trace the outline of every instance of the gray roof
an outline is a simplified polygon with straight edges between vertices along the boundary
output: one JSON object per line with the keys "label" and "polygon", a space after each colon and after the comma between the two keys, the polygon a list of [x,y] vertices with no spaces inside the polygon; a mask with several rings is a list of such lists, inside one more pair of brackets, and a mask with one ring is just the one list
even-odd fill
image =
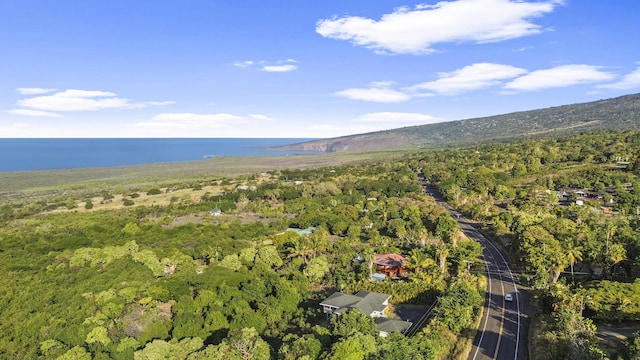
{"label": "gray roof", "polygon": [[390,295],[366,291],[360,291],[354,295],[345,294],[340,292],[336,292],[320,303],[320,305],[326,305],[338,308],[335,312],[340,313],[352,308],[354,308],[365,314],[370,315],[375,311],[382,312],[388,306],[384,303],[392,296]]}
{"label": "gray roof", "polygon": [[388,333],[393,332],[400,332],[402,333],[408,329],[413,323],[407,321],[397,320],[382,317],[377,319],[376,317],[375,322],[379,331]]}

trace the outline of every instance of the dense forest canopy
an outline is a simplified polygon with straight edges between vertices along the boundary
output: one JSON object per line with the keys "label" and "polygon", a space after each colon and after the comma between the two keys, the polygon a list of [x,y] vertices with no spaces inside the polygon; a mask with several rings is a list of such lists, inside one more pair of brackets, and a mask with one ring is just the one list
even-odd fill
{"label": "dense forest canopy", "polygon": [[[86,188],[30,198],[4,198],[0,204],[0,258],[4,271],[0,284],[0,352],[11,358],[107,359],[208,358],[241,359],[438,359],[465,355],[483,304],[484,279],[480,244],[467,240],[454,219],[425,192],[418,178],[422,175],[458,211],[475,221],[510,257],[521,281],[532,287],[540,313],[529,345],[532,358],[604,358],[605,354],[595,336],[598,321],[620,322],[640,320],[639,280],[640,268],[640,131],[627,131],[576,135],[567,137],[432,151],[411,151],[399,158],[328,167],[277,170],[239,177],[201,177],[166,187],[155,184]],[[406,336],[397,332],[381,337],[371,317],[353,310],[329,320],[318,304],[334,292],[353,294],[363,290],[392,295],[388,316],[395,319],[403,305],[423,309],[436,304],[427,322]],[[372,281],[375,254],[401,254],[407,259],[407,277]],[[634,337],[618,353],[629,358],[640,351]]]}
{"label": "dense forest canopy", "polygon": [[[449,214],[424,193],[415,173],[404,161],[305,170],[283,170],[237,178],[211,178],[167,188],[149,187],[130,190],[98,189],[40,198],[37,202],[6,201],[0,209],[2,250],[0,256],[6,272],[0,286],[2,303],[0,351],[12,357],[151,359],[164,357],[197,359],[204,358],[244,359],[291,358],[361,358],[376,354],[387,359],[406,352],[415,353],[415,359],[435,357],[455,350],[456,336],[471,326],[482,303],[477,277],[458,265],[465,259],[478,258],[481,250],[475,243],[453,246],[450,238],[457,227]],[[425,309],[438,299],[452,298],[448,303],[469,311],[437,311],[432,322],[411,338],[392,333],[388,338],[379,337],[377,331],[361,328],[362,320],[348,320],[350,316],[369,316],[354,314],[329,321],[318,304],[335,290],[353,294],[362,289],[391,295],[393,304],[413,304]],[[376,253],[406,254],[412,270],[410,276],[401,280],[371,281],[372,260]],[[444,269],[433,261],[437,247],[450,247]],[[314,228],[313,233],[301,235],[286,228]]]}

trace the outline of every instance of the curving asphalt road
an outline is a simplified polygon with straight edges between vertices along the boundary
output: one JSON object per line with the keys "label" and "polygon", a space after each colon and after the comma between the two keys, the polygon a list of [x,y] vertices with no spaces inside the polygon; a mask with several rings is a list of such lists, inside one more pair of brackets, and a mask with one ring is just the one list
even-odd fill
{"label": "curving asphalt road", "polygon": [[[524,330],[521,309],[521,297],[514,277],[508,263],[502,253],[467,221],[459,217],[459,224],[461,229],[469,238],[479,242],[484,246],[483,256],[488,277],[487,292],[484,312],[469,358],[473,360],[490,359],[527,359],[526,347],[522,345],[526,342],[526,336],[521,336]],[[506,301],[504,296],[511,293],[514,301]]]}
{"label": "curving asphalt road", "polygon": [[[439,195],[434,188],[421,179],[423,187],[438,203],[447,209],[458,222],[460,229],[471,239],[479,242],[484,246],[483,255],[488,280],[485,307],[478,331],[473,342],[473,347],[467,359],[472,360],[495,359],[515,360],[528,358],[526,347],[527,335],[527,327],[524,323],[528,318],[522,311],[527,295],[520,289],[505,257],[499,249],[479,232],[472,223],[450,208]],[[505,301],[505,296],[508,293],[512,294],[513,301]]]}

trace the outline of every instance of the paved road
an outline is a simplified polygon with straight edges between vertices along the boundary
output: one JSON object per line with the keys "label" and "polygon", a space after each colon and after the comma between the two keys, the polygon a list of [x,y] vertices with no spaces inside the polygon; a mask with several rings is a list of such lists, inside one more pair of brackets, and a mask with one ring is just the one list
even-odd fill
{"label": "paved road", "polygon": [[[480,242],[484,247],[483,256],[488,277],[487,293],[484,312],[469,358],[474,360],[489,359],[526,359],[527,355],[521,342],[526,341],[526,337],[522,338],[521,296],[510,268],[503,254],[468,222],[460,217],[459,224],[463,232],[471,239]],[[507,293],[512,294],[513,301],[504,301]]]}
{"label": "paved road", "polygon": [[[504,255],[474,227],[474,224],[450,208],[437,193],[435,189],[422,181],[424,189],[441,205],[448,209],[454,218],[458,221],[460,229],[471,239],[479,242],[484,246],[483,256],[488,277],[487,294],[483,316],[469,356],[469,360],[498,359],[514,360],[521,359],[527,359],[526,344],[526,328],[523,323],[523,316],[522,311],[523,297]],[[505,301],[505,296],[508,293],[512,294],[513,302]]]}

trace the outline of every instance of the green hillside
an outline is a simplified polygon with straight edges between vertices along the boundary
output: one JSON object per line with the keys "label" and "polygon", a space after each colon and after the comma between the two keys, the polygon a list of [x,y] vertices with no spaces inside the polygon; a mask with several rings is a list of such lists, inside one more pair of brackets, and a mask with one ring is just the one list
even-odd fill
{"label": "green hillside", "polygon": [[281,147],[278,149],[298,149],[334,152],[352,150],[368,150],[388,148],[421,147],[437,147],[494,142],[498,141],[517,140],[567,135],[604,130],[627,130],[640,128],[640,93],[596,101],[486,117],[408,127],[391,130],[320,140]]}

